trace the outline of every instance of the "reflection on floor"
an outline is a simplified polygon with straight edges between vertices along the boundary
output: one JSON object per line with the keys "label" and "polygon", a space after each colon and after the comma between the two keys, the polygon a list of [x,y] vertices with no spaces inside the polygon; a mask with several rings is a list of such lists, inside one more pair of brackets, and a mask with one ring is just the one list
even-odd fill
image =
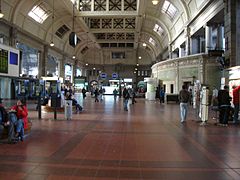
{"label": "reflection on floor", "polygon": [[64,120],[64,113],[57,113],[57,120],[54,120],[53,113],[42,113],[43,120],[37,120],[38,115],[34,108],[35,104],[29,105],[29,116],[33,123],[32,133],[22,142],[13,145],[9,144],[0,144],[0,179],[57,179],[81,179],[85,180],[96,179],[106,180],[117,179],[185,179],[218,179],[240,179],[240,128],[233,125],[226,127],[219,127],[214,125],[215,120],[209,119],[209,125],[205,127],[201,127],[197,121],[196,114],[194,110],[190,108],[187,124],[181,124],[179,118],[179,105],[174,103],[161,105],[156,101],[146,101],[143,99],[137,99],[137,103],[129,106],[129,112],[123,110],[122,99],[114,101],[112,96],[106,96],[103,102],[95,103],[93,98],[88,97],[83,103],[84,111],[73,115],[73,119],[69,121]]}

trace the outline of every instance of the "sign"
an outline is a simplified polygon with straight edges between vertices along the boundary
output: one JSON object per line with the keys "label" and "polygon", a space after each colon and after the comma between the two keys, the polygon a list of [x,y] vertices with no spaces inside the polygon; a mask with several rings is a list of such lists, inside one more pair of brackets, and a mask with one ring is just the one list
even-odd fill
{"label": "sign", "polygon": [[118,78],[118,74],[116,73],[112,73],[112,77],[113,79],[117,79]]}
{"label": "sign", "polygon": [[3,49],[0,49],[0,73],[4,73],[8,74],[8,51]]}
{"label": "sign", "polygon": [[100,75],[101,79],[106,79],[107,78],[107,74],[105,73],[101,73]]}

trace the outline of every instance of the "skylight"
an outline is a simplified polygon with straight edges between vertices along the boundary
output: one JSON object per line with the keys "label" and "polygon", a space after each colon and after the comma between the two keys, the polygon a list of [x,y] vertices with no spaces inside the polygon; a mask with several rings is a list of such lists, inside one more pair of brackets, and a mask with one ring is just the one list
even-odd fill
{"label": "skylight", "polygon": [[177,13],[177,9],[173,4],[166,0],[165,1],[162,8],[162,12],[167,14],[170,18],[172,20],[173,20]]}
{"label": "skylight", "polygon": [[156,46],[156,41],[152,38],[150,36],[149,41],[153,46]]}
{"label": "skylight", "polygon": [[39,23],[41,23],[42,24],[47,18],[50,14],[50,11],[47,10],[42,3],[41,4],[34,6],[30,12],[28,14],[29,16]]}
{"label": "skylight", "polygon": [[161,28],[163,27],[161,27],[157,24],[156,23],[153,29],[153,30],[161,36],[164,34],[164,30]]}

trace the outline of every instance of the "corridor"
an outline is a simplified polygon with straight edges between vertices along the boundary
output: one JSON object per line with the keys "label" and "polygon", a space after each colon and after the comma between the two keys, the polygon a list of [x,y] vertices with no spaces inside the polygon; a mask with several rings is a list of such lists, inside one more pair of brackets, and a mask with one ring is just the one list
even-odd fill
{"label": "corridor", "polygon": [[147,101],[143,99],[137,99],[137,103],[129,106],[129,112],[123,110],[122,100],[114,101],[112,96],[106,96],[103,102],[95,103],[93,98],[88,97],[83,103],[84,111],[73,115],[73,119],[69,121],[64,120],[64,113],[57,113],[58,120],[53,120],[53,113],[49,113],[43,112],[43,119],[38,121],[36,112],[33,105],[29,105],[29,117],[32,121],[33,126],[30,134],[24,141],[13,145],[4,143],[0,144],[0,179],[4,179],[55,180],[67,179],[72,180],[78,179],[87,180],[107,180],[120,179],[124,180],[137,179],[150,179],[154,180],[167,179],[192,179],[209,179],[213,180],[230,179],[240,179],[240,145],[239,141],[240,137],[240,128],[232,125],[228,127],[219,127],[214,125],[215,121],[210,117],[208,126],[202,128],[199,124],[194,110],[190,108],[188,119],[186,124],[181,124],[179,118],[179,105],[174,103],[160,105],[158,101]]}

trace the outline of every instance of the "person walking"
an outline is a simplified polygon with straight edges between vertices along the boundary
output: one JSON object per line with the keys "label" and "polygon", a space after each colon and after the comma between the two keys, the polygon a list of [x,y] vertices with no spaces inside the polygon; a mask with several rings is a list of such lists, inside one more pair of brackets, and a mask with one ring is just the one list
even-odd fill
{"label": "person walking", "polygon": [[190,99],[190,94],[187,90],[187,88],[184,84],[182,87],[182,88],[179,93],[180,109],[180,111],[181,123],[187,122],[186,121],[188,109],[188,103]]}
{"label": "person walking", "polygon": [[223,90],[219,90],[218,94],[218,98],[219,110],[220,111],[219,116],[219,125],[222,126],[226,126],[224,127],[228,126],[228,122],[230,111],[230,106],[231,106],[230,102],[232,98],[230,97],[229,92],[229,87],[226,85],[225,85]]}
{"label": "person walking", "polygon": [[130,97],[130,95],[126,87],[125,87],[123,91],[123,95],[124,101],[123,99],[124,109],[126,111],[128,111],[128,101]]}
{"label": "person walking", "polygon": [[240,84],[239,86],[233,85],[233,96],[234,112],[233,123],[237,125],[238,123],[239,125],[239,119],[238,121],[239,113],[239,104],[240,98],[239,100],[240,92]]}
{"label": "person walking", "polygon": [[113,90],[114,100],[118,99],[117,98],[117,94],[119,92],[115,89]]}

